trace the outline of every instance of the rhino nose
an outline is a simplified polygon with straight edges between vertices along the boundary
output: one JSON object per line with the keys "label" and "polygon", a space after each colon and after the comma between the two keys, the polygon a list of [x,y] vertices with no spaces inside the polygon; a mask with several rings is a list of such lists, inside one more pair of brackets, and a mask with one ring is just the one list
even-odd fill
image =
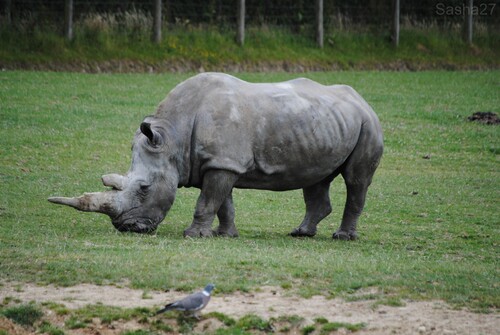
{"label": "rhino nose", "polygon": [[148,233],[152,233],[156,231],[159,222],[154,222],[153,220],[144,218],[137,219],[117,220],[112,220],[112,224],[118,231],[123,232],[127,232],[144,233],[142,234]]}

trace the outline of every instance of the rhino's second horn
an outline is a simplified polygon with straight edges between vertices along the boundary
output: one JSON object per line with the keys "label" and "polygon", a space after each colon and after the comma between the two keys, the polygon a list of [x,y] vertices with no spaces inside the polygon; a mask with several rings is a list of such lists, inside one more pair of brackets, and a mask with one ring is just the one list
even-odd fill
{"label": "rhino's second horn", "polygon": [[102,183],[106,186],[111,187],[117,190],[122,190],[126,188],[128,180],[126,177],[116,174],[110,174],[102,176]]}

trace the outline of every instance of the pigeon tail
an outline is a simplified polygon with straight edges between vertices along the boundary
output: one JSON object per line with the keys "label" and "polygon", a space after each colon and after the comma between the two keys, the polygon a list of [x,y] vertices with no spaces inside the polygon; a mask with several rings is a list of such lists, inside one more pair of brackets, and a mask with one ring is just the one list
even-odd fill
{"label": "pigeon tail", "polygon": [[164,308],[160,310],[155,313],[155,315],[158,315],[163,313],[169,310],[168,308]]}
{"label": "pigeon tail", "polygon": [[170,310],[181,310],[183,309],[182,306],[178,306],[179,301],[178,301],[168,304],[162,309],[156,312],[156,315],[163,313]]}

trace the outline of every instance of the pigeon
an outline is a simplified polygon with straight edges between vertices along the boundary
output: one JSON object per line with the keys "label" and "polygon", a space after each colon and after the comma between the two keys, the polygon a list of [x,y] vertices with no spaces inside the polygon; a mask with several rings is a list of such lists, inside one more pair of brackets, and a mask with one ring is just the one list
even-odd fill
{"label": "pigeon", "polygon": [[212,290],[215,288],[214,284],[208,284],[203,291],[197,292],[190,295],[180,300],[168,304],[162,309],[155,313],[157,315],[170,310],[176,310],[185,312],[198,319],[199,319],[197,312],[205,308],[208,303],[210,299]]}

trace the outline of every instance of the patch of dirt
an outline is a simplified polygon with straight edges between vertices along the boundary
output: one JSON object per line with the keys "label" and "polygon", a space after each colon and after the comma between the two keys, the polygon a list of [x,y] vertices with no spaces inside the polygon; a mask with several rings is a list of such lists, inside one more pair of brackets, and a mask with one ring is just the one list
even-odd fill
{"label": "patch of dirt", "polygon": [[11,335],[25,335],[29,334],[29,331],[28,331],[22,327],[16,324],[10,320],[4,317],[0,316],[0,330],[2,330]]}
{"label": "patch of dirt", "polygon": [[468,117],[468,120],[473,122],[477,122],[489,125],[500,124],[500,119],[496,113],[490,112],[481,112],[479,111]]}
{"label": "patch of dirt", "polygon": [[[497,334],[500,327],[500,313],[480,314],[465,310],[455,310],[442,301],[406,301],[403,307],[394,307],[382,305],[374,306],[374,301],[360,301],[348,302],[341,299],[327,299],[322,296],[314,296],[308,299],[292,295],[284,289],[273,287],[264,287],[257,292],[248,293],[238,292],[231,294],[215,294],[203,314],[218,312],[237,319],[250,314],[255,314],[266,320],[295,315],[304,318],[301,327],[314,323],[315,319],[322,317],[331,322],[338,322],[352,324],[365,323],[365,327],[355,333],[362,335],[403,334],[446,334],[450,335],[489,334]],[[124,287],[83,284],[71,287],[39,286],[27,283],[12,283],[8,282],[0,286],[0,301],[14,300],[26,303],[32,301],[40,303],[51,302],[65,305],[68,309],[77,309],[90,304],[99,304],[127,308],[143,307],[154,308],[162,306],[166,303],[184,297],[187,293],[174,291],[166,292],[136,290]],[[102,325],[97,320],[86,328],[78,330],[80,334],[120,334],[112,330],[130,330],[141,329],[141,324],[138,320]],[[223,324],[213,317],[199,322],[193,330],[200,332],[212,332]],[[5,329],[8,333],[24,335],[26,331],[13,324],[9,320],[0,318],[0,330]],[[341,329],[334,334],[342,334]],[[288,334],[295,333],[289,329]]]}

